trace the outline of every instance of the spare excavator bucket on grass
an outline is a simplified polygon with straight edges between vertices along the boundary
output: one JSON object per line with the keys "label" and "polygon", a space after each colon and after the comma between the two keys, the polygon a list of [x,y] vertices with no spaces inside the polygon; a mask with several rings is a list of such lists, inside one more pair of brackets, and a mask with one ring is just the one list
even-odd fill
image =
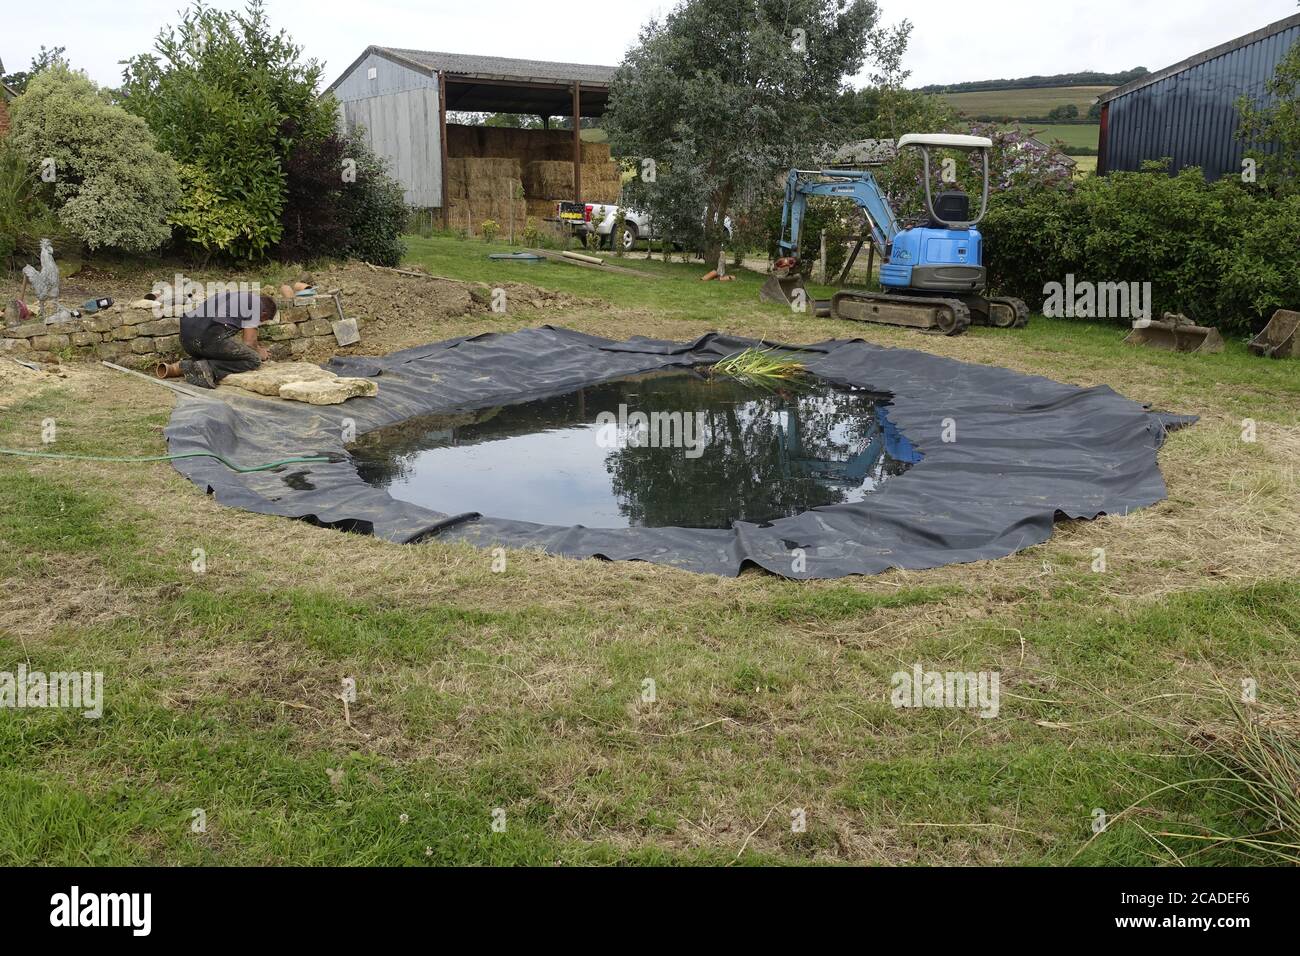
{"label": "spare excavator bucket on grass", "polygon": [[1300,358],[1300,312],[1288,310],[1278,309],[1267,325],[1248,345],[1249,350],[1256,355],[1274,358]]}
{"label": "spare excavator bucket on grass", "polygon": [[1183,353],[1209,354],[1223,352],[1224,343],[1220,333],[1214,328],[1196,325],[1184,315],[1166,312],[1161,320],[1151,321],[1145,328],[1134,328],[1124,340],[1124,344],[1139,345]]}

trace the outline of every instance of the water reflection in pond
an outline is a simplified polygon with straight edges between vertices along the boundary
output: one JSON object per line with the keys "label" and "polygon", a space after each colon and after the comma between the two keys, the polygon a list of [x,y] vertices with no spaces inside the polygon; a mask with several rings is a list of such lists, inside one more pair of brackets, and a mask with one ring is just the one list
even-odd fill
{"label": "water reflection in pond", "polygon": [[762,522],[832,503],[858,501],[890,477],[901,473],[920,457],[888,419],[884,397],[866,390],[837,386],[815,378],[775,391],[693,371],[674,371],[608,382],[547,399],[459,414],[416,418],[363,436],[350,449],[362,478],[397,498],[445,513],[478,511],[491,516],[558,525],[727,528],[736,520]]}

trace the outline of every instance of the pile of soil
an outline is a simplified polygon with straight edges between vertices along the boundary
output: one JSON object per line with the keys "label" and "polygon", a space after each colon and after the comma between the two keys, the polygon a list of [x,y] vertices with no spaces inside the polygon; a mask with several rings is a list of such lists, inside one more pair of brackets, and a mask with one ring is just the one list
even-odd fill
{"label": "pile of soil", "polygon": [[350,262],[330,266],[312,276],[321,291],[340,289],[346,316],[360,318],[362,341],[352,350],[366,354],[379,354],[444,338],[447,332],[439,327],[454,319],[469,319],[477,315],[491,314],[492,288],[505,288],[509,312],[559,310],[586,304],[584,300],[570,295],[513,282],[491,285],[428,276],[418,269],[387,270],[369,267],[365,263]]}

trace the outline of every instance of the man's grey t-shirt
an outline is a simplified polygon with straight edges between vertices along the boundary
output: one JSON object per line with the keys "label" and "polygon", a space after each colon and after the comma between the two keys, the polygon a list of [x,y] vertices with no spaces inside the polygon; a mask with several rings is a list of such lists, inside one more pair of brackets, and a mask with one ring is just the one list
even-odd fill
{"label": "man's grey t-shirt", "polygon": [[260,296],[252,293],[227,292],[214,294],[197,306],[184,314],[185,319],[205,319],[235,328],[257,328],[264,317],[260,313]]}

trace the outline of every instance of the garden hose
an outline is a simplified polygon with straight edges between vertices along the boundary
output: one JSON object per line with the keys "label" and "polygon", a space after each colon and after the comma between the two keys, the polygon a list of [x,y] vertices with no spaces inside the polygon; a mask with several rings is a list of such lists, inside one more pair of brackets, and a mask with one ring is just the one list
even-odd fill
{"label": "garden hose", "polygon": [[214,458],[236,473],[244,474],[270,470],[286,465],[304,463],[336,463],[346,460],[346,456],[337,454],[291,457],[252,467],[240,467],[220,455],[210,452],[200,452],[142,457],[111,457],[41,452],[0,448],[0,455],[7,455],[46,459],[86,461],[116,463],[147,463],[206,457]]}

